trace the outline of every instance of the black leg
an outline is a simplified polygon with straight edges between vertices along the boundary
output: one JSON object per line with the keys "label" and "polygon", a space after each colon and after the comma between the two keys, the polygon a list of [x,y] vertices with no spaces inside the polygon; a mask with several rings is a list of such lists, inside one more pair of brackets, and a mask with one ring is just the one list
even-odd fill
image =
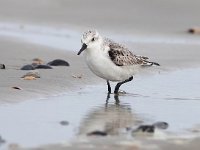
{"label": "black leg", "polygon": [[127,79],[124,81],[117,83],[117,85],[115,87],[114,93],[117,94],[121,85],[132,80],[133,80],[133,76],[132,76],[128,79]]}
{"label": "black leg", "polygon": [[111,87],[109,81],[110,80],[107,80],[108,92],[109,95],[111,92]]}

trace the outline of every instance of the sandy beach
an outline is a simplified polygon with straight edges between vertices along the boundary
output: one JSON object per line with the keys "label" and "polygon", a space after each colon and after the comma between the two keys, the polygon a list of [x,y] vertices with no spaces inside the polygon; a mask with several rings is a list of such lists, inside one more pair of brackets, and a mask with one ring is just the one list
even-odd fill
{"label": "sandy beach", "polygon": [[[6,38],[1,38],[1,49],[4,51],[0,61],[6,65],[6,69],[1,71],[1,91],[4,91],[0,93],[2,99],[1,103],[8,102],[16,102],[20,100],[35,99],[44,97],[50,95],[58,95],[66,92],[70,90],[81,89],[85,83],[90,84],[94,81],[93,78],[89,77],[91,74],[84,63],[82,63],[82,58],[78,58],[74,52],[67,52],[60,50],[61,51],[50,48],[21,42],[15,40]],[[28,64],[31,64],[34,58],[39,58],[43,60],[47,63],[55,59],[62,59],[68,61],[70,64],[70,66],[54,67],[54,69],[47,70],[43,69],[37,70],[42,78],[32,81],[27,81],[20,77],[31,71],[27,70],[20,70],[21,67]],[[22,88],[22,90],[16,90],[11,88],[15,86]],[[77,76],[82,76],[81,80],[78,78],[74,78]]]}
{"label": "sandy beach", "polygon": [[[34,1],[28,0],[0,0],[0,64],[5,64],[6,69],[0,69],[0,111],[7,113],[1,115],[5,120],[2,126],[0,124],[0,136],[6,140],[6,143],[0,144],[0,149],[30,149],[39,150],[54,149],[58,150],[67,149],[87,149],[91,148],[100,149],[104,145],[103,149],[190,149],[198,149],[199,143],[199,137],[195,136],[200,132],[190,132],[190,136],[195,138],[173,134],[163,140],[151,138],[137,138],[133,140],[123,136],[112,136],[96,138],[88,137],[84,135],[98,124],[100,128],[113,119],[113,122],[123,121],[113,127],[117,130],[138,124],[147,121],[142,117],[150,117],[139,115],[148,112],[145,103],[149,104],[154,103],[153,99],[170,100],[176,104],[182,106],[180,102],[174,99],[188,100],[183,102],[189,108],[197,108],[190,105],[194,101],[197,107],[200,95],[194,92],[198,85],[199,81],[194,74],[197,74],[200,66],[199,52],[200,44],[199,45],[200,35],[194,35],[187,33],[188,29],[195,26],[200,26],[199,16],[200,10],[199,8],[200,2],[194,0],[176,1],[169,0],[165,1],[154,0],[150,2],[137,0],[131,1],[128,0],[116,2],[112,0],[106,1],[87,0],[83,2],[79,0],[38,0]],[[85,63],[83,56],[77,56],[77,52],[81,46],[80,39],[82,32],[89,28],[96,28],[104,35],[112,38],[116,41],[127,45],[131,50],[137,54],[147,56],[162,65],[157,68],[147,69],[143,76],[136,77],[135,84],[129,84],[123,88],[131,91],[127,96],[120,97],[121,107],[116,109],[115,98],[110,97],[109,111],[105,111],[104,104],[106,96],[106,82],[92,74]],[[75,113],[68,118],[80,118],[73,128],[73,119],[69,120],[70,126],[68,130],[74,130],[69,134],[74,138],[68,138],[65,142],[64,137],[56,139],[56,135],[50,143],[47,139],[43,144],[35,142],[36,144],[31,143],[31,134],[28,146],[13,140],[18,136],[12,133],[10,137],[5,134],[10,129],[21,131],[23,128],[13,124],[15,118],[10,114],[19,112],[12,112],[12,108],[20,111],[27,108],[19,106],[24,104],[30,107],[47,105],[46,109],[56,105],[55,111],[50,112],[51,116],[55,113],[65,116],[71,112]],[[46,63],[55,59],[62,59],[68,61],[71,66],[59,66],[52,69],[36,69],[41,78],[34,80],[25,80],[20,78],[29,71],[20,70],[21,67],[32,63],[33,58],[40,58]],[[162,107],[159,113],[166,115],[163,109],[171,108],[170,103],[165,101],[158,107]],[[191,128],[199,124],[200,122],[194,121],[190,126],[186,118],[187,125]],[[48,130],[44,131],[42,138],[46,137],[51,128],[46,127]],[[11,120],[8,128],[6,128],[6,120],[7,116]],[[71,109],[66,110],[61,106],[67,104]],[[77,115],[81,109],[88,114]],[[173,120],[180,120],[181,113],[179,117],[175,115]],[[188,109],[184,107],[176,107],[173,109]],[[151,120],[161,119],[161,116],[157,116]],[[136,102],[130,102],[131,98],[136,98]],[[133,108],[134,105],[141,107],[141,109]],[[114,117],[112,116],[119,113],[120,110],[121,115]],[[21,90],[11,88],[20,86]],[[37,100],[41,100],[41,104],[37,104]],[[152,117],[157,112],[151,112]],[[108,118],[102,119],[101,115]],[[134,117],[139,116],[139,121]],[[38,128],[44,129],[39,124]],[[169,77],[169,85],[166,79]],[[55,126],[56,131],[60,127]],[[74,102],[65,101],[70,99]],[[47,121],[52,122],[49,117]],[[181,119],[180,124],[185,121]],[[97,101],[95,106],[94,98]],[[55,104],[56,100],[60,105]],[[161,83],[157,82],[160,78]],[[148,92],[144,90],[149,88]],[[192,100],[190,104],[187,101]],[[186,111],[181,114],[187,114]],[[151,85],[155,85],[151,89]],[[38,113],[36,109],[34,113]],[[28,121],[32,121],[29,117]],[[27,118],[20,118],[23,120]],[[26,130],[33,130],[29,128]],[[166,102],[166,108],[164,104]],[[15,135],[13,139],[11,137]]]}

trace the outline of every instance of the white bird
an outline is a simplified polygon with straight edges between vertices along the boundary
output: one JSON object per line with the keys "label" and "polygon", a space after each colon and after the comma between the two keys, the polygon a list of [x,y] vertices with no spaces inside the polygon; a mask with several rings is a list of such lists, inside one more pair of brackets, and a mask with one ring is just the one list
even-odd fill
{"label": "white bird", "polygon": [[108,89],[108,93],[111,93],[111,87],[109,81],[118,82],[116,86],[115,87],[114,93],[117,94],[121,85],[132,80],[134,75],[138,70],[140,68],[143,66],[150,66],[155,65],[159,66],[159,64],[157,63],[148,61],[148,57],[141,56],[135,55],[127,48],[126,47],[107,38],[102,37],[96,30],[89,30],[85,32],[84,32],[81,39],[82,45],[82,46],[80,50],[77,55],[80,55],[84,50],[85,58],[86,62],[91,71],[98,76],[106,80],[107,82]]}

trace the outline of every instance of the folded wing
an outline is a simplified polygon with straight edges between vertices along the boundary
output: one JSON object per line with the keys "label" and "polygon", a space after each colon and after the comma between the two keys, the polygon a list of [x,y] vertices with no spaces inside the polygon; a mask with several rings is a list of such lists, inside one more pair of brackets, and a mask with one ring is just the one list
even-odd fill
{"label": "folded wing", "polygon": [[157,63],[148,61],[148,57],[135,55],[127,48],[124,46],[114,42],[110,42],[109,45],[110,51],[109,49],[108,54],[110,58],[113,62],[115,64],[118,66],[122,66],[139,65],[143,66],[160,65]]}

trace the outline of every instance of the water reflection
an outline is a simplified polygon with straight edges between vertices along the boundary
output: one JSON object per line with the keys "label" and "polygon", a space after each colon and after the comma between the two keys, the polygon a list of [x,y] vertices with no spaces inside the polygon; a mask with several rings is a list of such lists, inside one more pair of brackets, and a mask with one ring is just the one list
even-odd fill
{"label": "water reflection", "polygon": [[118,96],[114,96],[114,97],[114,102],[109,102],[113,100],[113,99],[109,98],[112,96],[111,95],[107,95],[105,104],[101,106],[93,108],[82,121],[79,128],[79,135],[85,135],[92,132],[96,131],[100,131],[105,132],[109,135],[117,135],[122,134],[124,130],[128,127],[132,127],[141,123],[141,120],[137,117],[136,113],[135,115],[129,104],[121,104]]}

